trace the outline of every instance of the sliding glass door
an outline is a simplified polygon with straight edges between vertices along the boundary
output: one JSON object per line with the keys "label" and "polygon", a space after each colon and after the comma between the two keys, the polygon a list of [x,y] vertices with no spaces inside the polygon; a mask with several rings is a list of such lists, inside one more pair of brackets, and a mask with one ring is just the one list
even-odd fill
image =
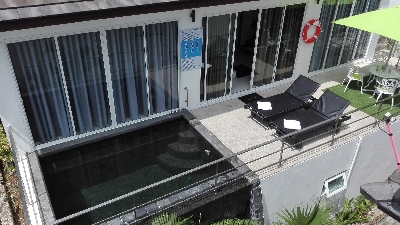
{"label": "sliding glass door", "polygon": [[300,34],[301,26],[303,19],[305,4],[282,7],[260,10],[254,10],[204,18],[203,23],[205,34],[204,38],[206,43],[203,50],[204,69],[202,69],[201,88],[201,100],[204,101],[243,91],[248,90],[252,87],[266,85],[274,81],[281,80],[292,76]]}
{"label": "sliding glass door", "polygon": [[206,72],[205,83],[207,88],[205,92],[207,100],[219,97],[226,95],[226,83],[228,78],[228,74],[230,70],[229,65],[232,53],[231,48],[229,48],[230,44],[232,43],[233,37],[231,28],[231,24],[235,22],[233,15],[221,15],[223,16],[212,17],[208,18],[207,23],[207,28],[206,32],[208,37],[207,42],[206,48],[207,53],[205,54],[206,58],[206,66],[205,74]]}
{"label": "sliding glass door", "polygon": [[231,93],[235,93],[246,90],[250,89],[251,76],[256,72],[253,69],[253,57],[255,52],[258,18],[259,10],[253,10],[251,11],[239,12],[237,15],[236,29],[235,36],[235,45],[233,57],[232,77],[231,84]]}
{"label": "sliding glass door", "polygon": [[[328,50],[325,62],[325,68],[329,68],[337,65],[339,60],[340,54],[342,47],[345,43],[344,40],[346,29],[348,27],[334,24],[333,27],[331,34],[331,40],[329,43],[328,47],[329,51]],[[347,17],[349,16],[351,11],[352,7],[351,1],[346,1],[341,4],[338,5],[336,9],[336,15],[335,20]]]}

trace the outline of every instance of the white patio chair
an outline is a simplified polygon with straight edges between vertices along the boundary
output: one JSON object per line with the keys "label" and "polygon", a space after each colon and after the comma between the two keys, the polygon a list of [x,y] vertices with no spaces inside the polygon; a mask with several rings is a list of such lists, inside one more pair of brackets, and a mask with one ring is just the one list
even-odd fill
{"label": "white patio chair", "polygon": [[357,66],[355,66],[351,63],[350,62],[349,69],[348,73],[345,79],[344,80],[343,79],[342,86],[347,78],[348,80],[347,84],[344,90],[344,92],[346,91],[350,82],[353,81],[361,82],[361,86],[360,90],[363,95],[363,78],[367,76],[369,76],[359,72],[359,67]]}
{"label": "white patio chair", "polygon": [[[374,97],[375,94],[378,94],[378,96],[376,100],[377,101],[381,98],[382,94],[390,95],[392,96],[394,95],[396,90],[400,83],[400,81],[397,79],[390,78],[392,79],[381,78],[383,79],[376,79],[377,85],[373,94],[370,98]],[[392,98],[392,102],[391,107],[392,108],[394,104],[394,98]]]}

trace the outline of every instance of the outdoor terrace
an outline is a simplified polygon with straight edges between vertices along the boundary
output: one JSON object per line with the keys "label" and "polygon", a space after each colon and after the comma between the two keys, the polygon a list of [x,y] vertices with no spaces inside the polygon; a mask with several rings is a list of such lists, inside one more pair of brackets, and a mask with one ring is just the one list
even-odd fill
{"label": "outdoor terrace", "polygon": [[[281,137],[277,136],[275,130],[269,128],[250,116],[250,111],[244,108],[243,102],[236,98],[219,103],[212,104],[189,112],[196,118],[190,120],[191,123],[203,136],[222,152],[224,157],[146,186],[109,200],[65,217],[54,220],[49,213],[36,213],[40,218],[53,224],[57,224],[83,216],[93,215],[108,207],[116,206],[121,202],[134,196],[167,185],[175,180],[187,177],[207,167],[214,168],[213,175],[200,182],[195,183],[133,207],[104,219],[100,221],[96,220],[95,224],[111,224],[108,222],[125,222],[129,223],[146,219],[154,215],[160,210],[174,210],[185,204],[185,208],[199,204],[200,199],[207,201],[205,196],[210,192],[214,197],[216,193],[226,194],[220,188],[224,186],[227,192],[234,190],[230,187],[237,184],[248,186],[242,183],[244,176],[249,183],[254,182],[254,188],[260,190],[259,179],[265,178],[327,152],[337,147],[359,138],[378,129],[375,118],[364,112],[350,105],[344,112],[351,115],[351,119],[344,122],[339,133],[335,135],[332,143],[332,132],[319,134],[321,136],[306,141],[301,149],[297,149],[285,143],[282,149]],[[349,70],[346,65],[321,74],[316,74],[309,77],[322,85],[314,95],[318,99],[328,87],[339,87],[339,92],[344,85],[340,85]],[[31,190],[34,194],[41,197],[40,203],[42,208],[50,210],[49,200],[44,197],[45,190],[42,179],[39,175],[39,163],[32,153],[27,160],[21,159],[18,164],[26,163],[31,165],[36,187]],[[290,79],[270,85],[257,93],[264,97],[272,96],[285,91],[294,79]],[[241,173],[226,173],[218,169],[218,165],[228,158],[232,158],[233,166]],[[380,108],[380,104],[374,105],[375,99],[369,98],[372,92],[366,92],[362,97],[369,100],[366,106],[376,111]],[[371,62],[358,64],[361,68],[361,72],[368,73]],[[360,93],[359,87],[352,85],[346,93]],[[248,169],[235,159],[235,154],[248,167],[253,171],[249,173]],[[255,197],[260,202],[254,205],[254,209],[262,205],[260,197]],[[395,99],[395,105],[400,104],[400,99]],[[387,100],[381,109],[387,109]],[[184,109],[183,113],[189,114]],[[383,126],[382,121],[378,125]],[[396,58],[391,59],[396,62]],[[226,148],[219,143],[223,143]]]}
{"label": "outdoor terrace", "polygon": [[[206,128],[210,131],[228,148],[234,153],[253,171],[262,179],[280,171],[300,163],[306,160],[326,152],[377,129],[375,118],[349,105],[343,114],[351,114],[351,119],[344,122],[339,133],[334,136],[334,141],[332,138],[332,132],[326,133],[322,133],[319,137],[305,141],[302,149],[297,149],[285,143],[283,149],[282,143],[275,130],[270,128],[252,117],[250,111],[244,108],[244,103],[238,99],[233,99],[227,101],[190,111]],[[321,84],[321,86],[313,96],[318,99],[325,89],[341,84],[347,74],[348,70],[347,66],[343,66],[322,74],[311,76],[311,79]],[[266,97],[278,94],[283,92],[293,83],[293,79],[289,82],[261,91],[257,92],[260,96]],[[360,67],[360,71],[368,75],[371,62],[364,62],[356,64]],[[379,109],[379,103],[366,108],[374,108]],[[397,62],[397,58],[391,58],[393,65]],[[372,92],[365,92],[364,95],[370,96]],[[282,148],[282,161],[280,162],[281,153]],[[388,107],[383,106],[382,109],[388,109]],[[395,104],[400,104],[395,99]],[[372,84],[368,88],[373,89]],[[360,91],[359,89],[353,91]]]}

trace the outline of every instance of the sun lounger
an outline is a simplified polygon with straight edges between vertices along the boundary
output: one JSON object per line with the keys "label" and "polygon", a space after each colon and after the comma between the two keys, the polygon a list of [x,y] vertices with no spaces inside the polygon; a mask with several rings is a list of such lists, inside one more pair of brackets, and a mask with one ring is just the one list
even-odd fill
{"label": "sun lounger", "polygon": [[250,110],[253,117],[260,118],[262,121],[269,120],[273,117],[282,113],[299,109],[309,105],[310,99],[314,99],[312,96],[321,85],[314,81],[302,75],[300,75],[287,90],[283,93],[254,101],[247,104],[243,107]]}
{"label": "sun lounger", "polygon": [[[310,133],[320,132],[324,129],[331,129],[336,127],[336,131],[338,132],[343,121],[350,119],[350,116],[345,116],[341,117],[337,120],[331,120],[334,118],[342,114],[347,107],[351,103],[328,90],[317,100],[316,100],[312,106],[308,108],[281,114],[268,124],[271,128],[275,129],[278,135],[280,136],[292,133],[311,126],[313,125],[317,125],[317,126],[302,132],[292,135],[285,139],[286,142],[293,145],[297,148],[302,148],[302,142],[310,136]],[[300,125],[296,129],[295,125]]]}

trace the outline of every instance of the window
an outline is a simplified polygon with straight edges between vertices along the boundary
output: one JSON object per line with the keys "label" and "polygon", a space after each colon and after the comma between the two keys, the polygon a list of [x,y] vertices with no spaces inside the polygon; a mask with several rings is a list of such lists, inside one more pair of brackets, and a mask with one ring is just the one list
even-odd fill
{"label": "window", "polygon": [[346,189],[347,185],[346,180],[347,182],[346,175],[344,172],[331,178],[326,180],[324,186],[325,193],[327,197],[330,197]]}
{"label": "window", "polygon": [[16,78],[20,91],[28,120],[34,140],[41,143],[52,140],[55,140],[60,137],[67,137],[73,135],[73,131],[72,124],[69,113],[66,93],[63,84],[62,73],[58,61],[55,43],[52,38],[35,40],[9,44],[8,47],[13,65]]}
{"label": "window", "polygon": [[165,23],[148,25],[145,27],[147,48],[148,62],[147,68],[149,72],[149,94],[150,114],[158,113],[178,107],[178,64],[177,41],[178,34],[177,23],[169,22],[171,23]]}
{"label": "window", "polygon": [[[178,108],[178,87],[177,22],[169,22],[138,27],[86,33],[34,40],[8,44],[8,48],[34,142],[43,143],[100,129],[113,125],[112,120],[118,124]],[[101,39],[101,32],[106,35],[106,46],[102,45]],[[111,75],[111,84],[107,84],[106,73]],[[107,86],[112,86],[113,94],[109,96]],[[108,52],[108,57],[103,57],[103,52]],[[105,64],[111,65],[106,68]],[[110,71],[105,70],[110,67]],[[110,111],[115,108],[115,112]]]}
{"label": "window", "polygon": [[135,27],[133,28],[127,28],[111,30],[107,31],[107,39],[112,81],[113,85],[114,103],[116,110],[116,118],[118,123],[129,121],[148,116],[148,106],[146,85],[147,86],[144,49],[144,36],[142,27]]}
{"label": "window", "polygon": [[111,124],[109,105],[107,95],[107,91],[105,79],[105,73],[102,59],[99,32],[94,33],[89,33],[65,36],[58,38],[61,58],[61,62],[63,66],[71,108],[75,126],[75,130],[78,134],[106,127]]}

